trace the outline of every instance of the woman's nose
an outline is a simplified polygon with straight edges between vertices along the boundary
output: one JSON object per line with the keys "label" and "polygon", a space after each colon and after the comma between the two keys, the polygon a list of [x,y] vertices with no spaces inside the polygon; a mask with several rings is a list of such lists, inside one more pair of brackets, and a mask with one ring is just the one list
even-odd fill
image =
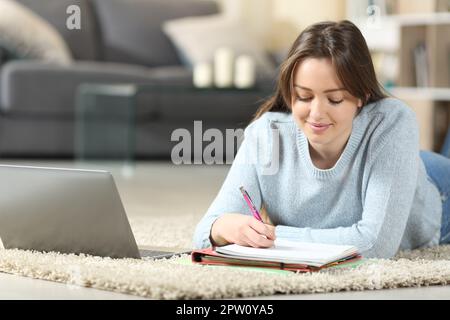
{"label": "woman's nose", "polygon": [[318,100],[320,99],[315,99],[311,102],[310,107],[310,118],[312,119],[319,120],[323,118],[325,112],[323,104]]}

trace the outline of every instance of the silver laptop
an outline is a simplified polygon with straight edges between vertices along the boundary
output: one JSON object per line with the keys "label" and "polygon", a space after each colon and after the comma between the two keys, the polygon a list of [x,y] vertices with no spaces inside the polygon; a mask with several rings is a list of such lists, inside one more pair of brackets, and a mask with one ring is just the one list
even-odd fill
{"label": "silver laptop", "polygon": [[117,258],[139,258],[144,257],[163,258],[183,253],[189,253],[189,249],[174,249],[150,247],[138,248],[112,175],[108,171],[4,165],[0,165],[0,237],[6,249],[14,248],[47,252],[52,251],[64,253],[83,253],[98,256]]}

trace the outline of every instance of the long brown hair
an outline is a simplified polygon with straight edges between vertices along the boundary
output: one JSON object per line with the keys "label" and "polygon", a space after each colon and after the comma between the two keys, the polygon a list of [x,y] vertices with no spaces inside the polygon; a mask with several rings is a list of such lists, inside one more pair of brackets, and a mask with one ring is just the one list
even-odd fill
{"label": "long brown hair", "polygon": [[359,29],[351,22],[347,20],[337,22],[319,22],[308,27],[297,37],[289,51],[286,60],[281,64],[275,94],[260,106],[255,115],[253,121],[268,111],[291,112],[291,101],[293,94],[293,78],[296,67],[307,58],[329,58],[335,68],[338,78],[351,95],[362,100],[363,105],[388,97],[377,80],[371,56],[365,40]]}

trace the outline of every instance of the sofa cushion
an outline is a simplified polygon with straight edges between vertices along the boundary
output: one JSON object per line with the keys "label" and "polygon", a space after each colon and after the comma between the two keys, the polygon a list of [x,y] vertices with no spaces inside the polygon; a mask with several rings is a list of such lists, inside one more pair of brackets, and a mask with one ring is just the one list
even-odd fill
{"label": "sofa cushion", "polygon": [[190,16],[197,16],[218,13],[217,3],[209,0],[99,0],[93,0],[99,19],[103,42],[102,51],[106,61],[145,65],[149,67],[181,64],[173,45],[162,30],[162,23],[167,20]]}
{"label": "sofa cushion", "polygon": [[0,47],[7,51],[10,56],[19,59],[34,59],[43,60],[66,64],[72,61],[71,54],[64,40],[55,28],[28,8],[12,0],[0,0]]}
{"label": "sofa cushion", "polygon": [[[86,60],[96,60],[101,56],[98,47],[98,41],[99,34],[94,11],[89,0],[15,0],[25,5],[42,17],[55,27],[65,40],[75,59]],[[76,29],[72,30],[68,28],[66,22],[70,16],[67,12],[67,8],[72,5],[76,5],[80,8],[81,24],[81,30]]]}

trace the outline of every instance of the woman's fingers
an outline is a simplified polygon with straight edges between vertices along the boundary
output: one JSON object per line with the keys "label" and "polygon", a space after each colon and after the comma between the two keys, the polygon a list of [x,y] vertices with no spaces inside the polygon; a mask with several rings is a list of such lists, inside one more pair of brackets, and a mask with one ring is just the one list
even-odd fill
{"label": "woman's fingers", "polygon": [[268,230],[269,230],[269,234],[268,238],[272,240],[276,240],[276,238],[275,227],[271,225],[267,225],[267,224],[265,225]]}
{"label": "woman's fingers", "polygon": [[240,238],[236,243],[237,244],[242,246],[259,247],[257,243],[256,243],[251,239],[245,235],[243,233]]}
{"label": "woman's fingers", "polygon": [[215,245],[220,246],[232,243],[259,248],[266,248],[274,245],[275,235],[275,227],[266,224],[252,217],[241,214],[229,213],[230,214],[225,214],[217,219],[213,224],[211,228],[211,242]]}
{"label": "woman's fingers", "polygon": [[244,233],[243,235],[244,239],[250,246],[258,248],[263,248],[272,247],[274,244],[273,240],[270,239],[264,235],[256,231],[251,227],[249,227]]}
{"label": "woman's fingers", "polygon": [[275,229],[273,226],[267,225],[257,219],[251,218],[250,223],[250,227],[260,234],[263,235],[269,239],[274,240],[275,240],[276,236],[275,235]]}

